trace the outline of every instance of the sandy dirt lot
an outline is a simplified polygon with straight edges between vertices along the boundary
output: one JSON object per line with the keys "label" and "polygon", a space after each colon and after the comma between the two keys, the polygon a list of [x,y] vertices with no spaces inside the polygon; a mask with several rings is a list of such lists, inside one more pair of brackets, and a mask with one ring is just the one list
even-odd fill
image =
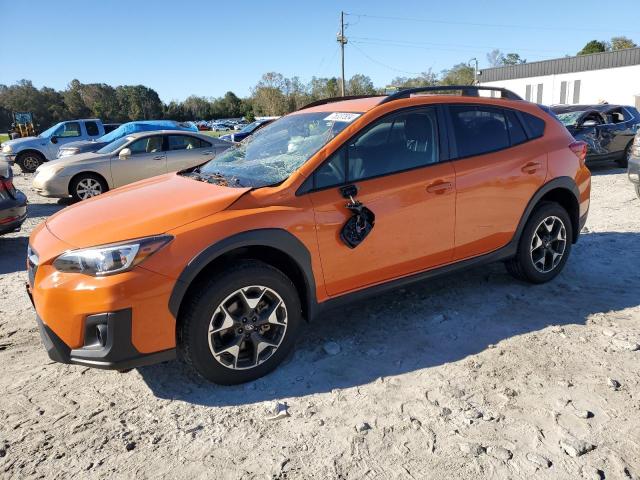
{"label": "sandy dirt lot", "polygon": [[144,368],[124,374],[51,363],[40,343],[33,310],[24,291],[27,237],[35,225],[63,206],[32,194],[29,176],[17,175],[15,184],[29,195],[31,212],[23,231],[0,239],[0,478],[195,478],[476,479],[480,478],[639,479],[640,471],[640,203],[621,168],[594,168],[592,205],[588,223],[563,273],[552,283],[537,287],[514,281],[499,264],[416,285],[328,314],[307,327],[294,355],[274,373],[258,381],[238,387],[221,387],[203,382],[178,361]]}

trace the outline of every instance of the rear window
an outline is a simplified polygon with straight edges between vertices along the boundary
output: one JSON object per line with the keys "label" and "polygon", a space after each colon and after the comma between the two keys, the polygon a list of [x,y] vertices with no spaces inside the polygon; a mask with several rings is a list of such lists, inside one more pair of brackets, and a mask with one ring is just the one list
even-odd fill
{"label": "rear window", "polygon": [[505,115],[501,110],[478,106],[450,106],[451,118],[455,134],[458,157],[468,157],[501,150],[510,147],[510,142]]}
{"label": "rear window", "polygon": [[90,121],[86,122],[85,123],[85,127],[88,135],[91,136],[98,136],[99,134],[99,130],[97,125],[96,122]]}

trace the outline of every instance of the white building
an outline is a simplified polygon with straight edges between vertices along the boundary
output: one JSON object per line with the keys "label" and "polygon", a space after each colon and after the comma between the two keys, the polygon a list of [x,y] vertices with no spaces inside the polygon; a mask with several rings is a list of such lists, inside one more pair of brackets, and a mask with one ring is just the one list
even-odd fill
{"label": "white building", "polygon": [[548,105],[557,104],[594,104],[606,101],[611,104],[634,105],[640,109],[640,47],[623,50],[549,60],[481,70],[478,81],[481,85],[507,88],[529,101]]}

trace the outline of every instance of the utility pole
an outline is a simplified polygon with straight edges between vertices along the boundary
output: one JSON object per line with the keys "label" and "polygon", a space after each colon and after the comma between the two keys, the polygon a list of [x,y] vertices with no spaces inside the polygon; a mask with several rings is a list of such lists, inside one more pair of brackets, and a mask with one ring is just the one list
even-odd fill
{"label": "utility pole", "polygon": [[474,62],[474,79],[473,84],[476,85],[478,84],[478,61],[475,57],[469,60],[469,64],[472,62]]}
{"label": "utility pole", "polygon": [[344,55],[344,48],[347,43],[347,39],[344,35],[344,11],[341,11],[340,24],[340,31],[337,36],[337,40],[340,45],[341,49],[341,95],[345,97],[345,78]]}

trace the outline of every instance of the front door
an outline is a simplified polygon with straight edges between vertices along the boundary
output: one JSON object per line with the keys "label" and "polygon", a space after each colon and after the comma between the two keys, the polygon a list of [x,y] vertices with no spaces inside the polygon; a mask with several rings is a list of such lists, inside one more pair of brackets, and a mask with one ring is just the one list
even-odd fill
{"label": "front door", "polygon": [[131,155],[124,160],[117,155],[111,160],[111,169],[114,186],[118,187],[143,179],[163,174],[167,172],[166,159],[166,155],[163,149],[163,135],[155,135],[144,137],[134,141],[124,147],[131,149]]}
{"label": "front door", "polygon": [[[452,257],[455,216],[455,175],[451,163],[439,163],[440,155],[436,109],[432,107],[412,110],[391,115],[377,121],[337,151],[315,172],[310,196],[315,212],[318,241],[327,295],[336,295],[448,263]],[[375,214],[375,224],[368,236],[356,248],[349,248],[340,237],[344,224],[351,216],[339,187],[352,184],[359,190],[355,198]]]}

